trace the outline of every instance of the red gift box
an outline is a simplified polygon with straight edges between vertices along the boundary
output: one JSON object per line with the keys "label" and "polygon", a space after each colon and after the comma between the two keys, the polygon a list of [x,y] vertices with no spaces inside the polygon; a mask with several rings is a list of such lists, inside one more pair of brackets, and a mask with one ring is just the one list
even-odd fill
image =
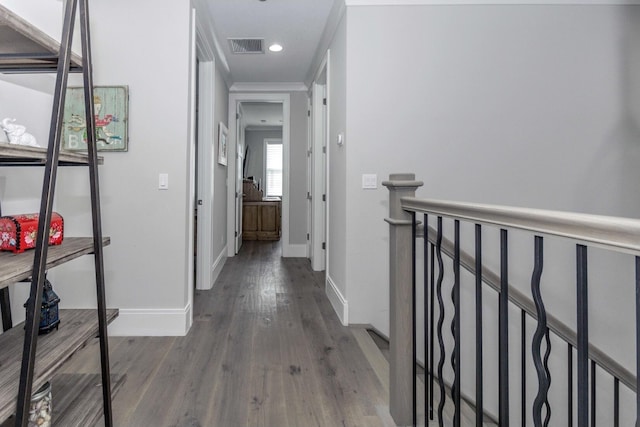
{"label": "red gift box", "polygon": [[[16,215],[0,217],[0,250],[7,250],[16,253],[21,253],[36,246],[36,239],[38,228],[38,214],[24,214],[22,215]],[[53,211],[49,231],[49,245],[58,245],[62,243],[63,239],[63,217]]]}

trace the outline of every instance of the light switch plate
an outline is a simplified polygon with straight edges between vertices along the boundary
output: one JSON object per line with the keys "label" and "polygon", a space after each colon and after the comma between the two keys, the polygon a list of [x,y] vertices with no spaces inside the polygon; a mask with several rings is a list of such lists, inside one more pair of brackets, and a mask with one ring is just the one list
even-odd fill
{"label": "light switch plate", "polygon": [[161,190],[167,190],[169,187],[168,178],[168,174],[164,173],[160,173],[159,176],[159,184],[158,188]]}
{"label": "light switch plate", "polygon": [[365,189],[377,189],[377,175],[375,174],[363,174],[362,177],[362,188]]}

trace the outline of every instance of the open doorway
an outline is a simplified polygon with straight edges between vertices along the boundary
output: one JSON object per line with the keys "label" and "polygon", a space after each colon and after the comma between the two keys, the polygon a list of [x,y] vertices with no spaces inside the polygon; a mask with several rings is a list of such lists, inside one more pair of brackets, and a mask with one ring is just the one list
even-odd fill
{"label": "open doorway", "polygon": [[228,247],[228,255],[233,256],[239,252],[243,239],[256,240],[281,240],[282,256],[288,256],[289,228],[289,138],[290,104],[288,94],[245,94],[231,93],[230,97],[229,110],[229,153],[236,153],[234,161],[228,161],[228,242],[236,242]]}
{"label": "open doorway", "polygon": [[243,102],[239,104],[241,128],[238,133],[239,139],[242,143],[242,149],[239,155],[238,167],[242,167],[242,206],[237,208],[242,210],[241,214],[242,220],[238,226],[243,240],[281,241],[281,213],[282,209],[284,165],[283,144],[283,105],[279,102]]}

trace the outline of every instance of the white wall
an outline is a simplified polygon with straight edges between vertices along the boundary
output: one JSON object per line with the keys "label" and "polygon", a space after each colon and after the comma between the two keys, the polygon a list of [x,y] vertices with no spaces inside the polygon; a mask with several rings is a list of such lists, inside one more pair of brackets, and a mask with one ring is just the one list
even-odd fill
{"label": "white wall", "polygon": [[264,180],[264,139],[282,139],[282,130],[262,130],[256,129],[254,130],[246,130],[245,135],[245,142],[248,148],[248,154],[247,165],[245,175],[247,177],[253,176],[256,181],[260,180],[263,186],[265,185]]}
{"label": "white wall", "polygon": [[[185,321],[189,316],[187,284],[187,242],[189,163],[189,31],[190,9],[188,0],[173,2],[160,8],[151,0],[135,2],[97,0],[91,3],[95,85],[128,85],[130,98],[129,109],[129,151],[122,153],[104,153],[104,164],[100,169],[103,223],[104,234],[111,237],[112,243],[105,250],[105,268],[108,306],[121,308],[121,314],[112,326],[112,334],[185,334]],[[58,208],[65,217],[66,236],[90,234],[90,209],[86,169],[77,168],[60,175],[58,182]],[[92,286],[80,286],[84,283],[92,283],[93,265],[89,256],[55,269],[55,278],[64,307],[81,307],[95,305],[95,292]],[[168,173],[169,190],[158,191],[158,173]]]}
{"label": "white wall", "polygon": [[[347,132],[345,146],[340,147],[335,144],[338,133],[346,133],[347,119],[347,18],[345,14],[338,24],[334,38],[330,46],[329,81],[329,91],[328,98],[329,110],[328,178],[328,216],[329,228],[327,232],[328,246],[327,280],[339,295],[334,301],[342,299],[350,299],[347,272],[348,259],[347,254],[346,180],[347,164],[347,153],[350,142],[350,136]],[[338,308],[338,313],[343,312]]]}
{"label": "white wall", "polygon": [[219,123],[224,123],[228,128],[228,105],[229,93],[227,85],[223,78],[219,67],[216,66],[215,80],[214,131],[214,149],[215,153],[214,164],[214,184],[213,217],[213,249],[214,259],[222,258],[226,258],[227,236],[226,230],[227,224],[227,168],[218,163],[218,151]]}
{"label": "white wall", "polygon": [[[640,179],[640,125],[640,56],[634,47],[640,40],[640,8],[627,6],[518,6],[347,7],[347,111],[331,123],[347,118],[346,214],[346,286],[350,323],[371,323],[383,332],[388,332],[387,262],[387,189],[361,190],[361,174],[376,173],[380,181],[393,172],[415,172],[427,185],[417,193],[424,197],[494,203],[640,217],[640,203],[635,185]],[[601,252],[591,251],[592,269],[590,292],[592,339],[628,366],[632,366],[630,323],[613,317],[612,313],[634,313],[631,258],[619,269],[618,260],[599,257]],[[568,251],[559,256],[554,245],[551,260],[561,260],[546,273],[543,289],[548,309],[573,325],[574,281],[573,249],[568,245]],[[513,265],[512,283],[526,289],[531,275],[530,257]],[[339,232],[341,195],[332,192],[331,237]],[[529,255],[531,243],[522,244],[515,236],[514,251]],[[487,237],[487,248],[495,248],[496,237]],[[561,407],[553,418],[563,420]],[[490,263],[497,257],[490,252],[487,256]],[[548,281],[549,276],[568,280]],[[332,154],[331,175],[336,163]],[[338,79],[332,76],[333,90]],[[336,265],[330,262],[331,276]]]}
{"label": "white wall", "polygon": [[290,125],[290,190],[289,195],[290,199],[289,206],[289,243],[305,251],[306,247],[307,219],[307,157],[308,119],[307,115],[308,107],[308,98],[306,92],[291,92],[290,97],[291,106]]}

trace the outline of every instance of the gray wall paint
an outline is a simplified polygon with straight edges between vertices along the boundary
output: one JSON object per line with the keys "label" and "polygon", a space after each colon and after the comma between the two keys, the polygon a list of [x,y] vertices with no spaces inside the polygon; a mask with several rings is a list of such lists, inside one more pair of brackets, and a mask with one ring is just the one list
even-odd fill
{"label": "gray wall paint", "polygon": [[336,286],[345,298],[350,299],[347,283],[347,246],[346,187],[347,153],[350,142],[347,133],[345,146],[340,147],[335,143],[338,133],[345,133],[347,124],[347,16],[345,15],[340,22],[330,48],[329,79],[329,102],[330,112],[329,122],[330,131],[328,153],[329,158],[328,183],[329,204],[328,219],[329,224],[328,235],[329,243],[327,276]]}
{"label": "gray wall paint", "polygon": [[[361,190],[361,174],[377,173],[380,181],[393,172],[413,171],[426,183],[418,196],[640,217],[640,203],[636,188],[640,178],[640,108],[640,55],[634,47],[640,42],[640,8],[624,6],[523,6],[348,7],[347,48],[347,117],[346,236],[347,289],[351,323],[372,323],[384,332],[388,331],[387,256],[388,227],[382,220],[387,214],[387,189]],[[617,257],[601,257],[601,251],[594,250],[590,291],[592,339],[627,366],[633,366],[631,322],[614,317],[611,313],[633,313],[633,274],[630,256],[620,268]],[[573,326],[574,287],[572,245],[553,245],[542,285],[548,308]],[[510,266],[512,282],[526,290],[531,274],[531,240],[512,233],[513,262]],[[486,238],[485,249],[490,266],[497,267],[495,232]],[[553,416],[564,420],[561,406]],[[423,42],[406,45],[406,38]],[[471,364],[466,355],[463,364]]]}
{"label": "gray wall paint", "polygon": [[264,139],[282,139],[282,130],[247,130],[245,134],[245,141],[249,149],[249,152],[247,162],[247,167],[245,175],[247,177],[253,176],[256,181],[260,180],[263,186],[265,185],[264,180]]}
{"label": "gray wall paint", "polygon": [[[52,97],[51,93],[52,80],[43,76],[13,76],[0,74],[0,100],[0,120],[6,118],[15,118],[17,123],[26,126],[27,132],[33,134],[39,145],[45,148],[48,144],[49,124],[51,115]],[[40,208],[40,196],[42,189],[43,169],[35,168],[23,168],[6,168],[0,168],[0,202],[3,215],[38,212]],[[10,285],[9,290],[12,302],[12,317],[15,324],[26,319],[23,304],[29,297],[29,286],[20,285]],[[44,91],[31,88],[34,79],[44,81]],[[2,141],[6,141],[6,136],[1,129]],[[55,202],[53,210],[58,210]]]}
{"label": "gray wall paint", "polygon": [[308,98],[306,92],[292,92],[290,96],[290,107],[291,111],[290,120],[290,189],[289,221],[290,225],[289,242],[293,245],[306,245],[307,221],[307,158],[308,118],[307,114],[308,108],[307,102]]}
{"label": "gray wall paint", "polygon": [[213,254],[214,260],[218,258],[223,251],[226,253],[227,239],[227,168],[217,163],[218,157],[218,149],[219,123],[224,123],[228,128],[228,104],[229,92],[226,84],[222,76],[220,69],[216,67],[215,80],[214,129],[214,184],[213,217]]}
{"label": "gray wall paint", "polygon": [[[120,0],[92,2],[92,15],[102,18],[92,20],[92,34],[95,85],[128,84],[130,92],[129,115],[129,151],[124,153],[103,153],[105,160],[100,172],[104,235],[110,235],[113,243],[105,249],[105,270],[107,286],[107,302],[110,307],[129,308],[184,309],[186,305],[186,236],[188,188],[189,32],[190,5],[187,0],[176,1],[159,10],[151,0],[132,3]],[[86,169],[74,168],[61,171],[58,177],[58,208],[65,217],[65,234],[70,236],[90,234],[90,208]],[[52,270],[62,298],[62,305],[69,307],[86,307],[95,303],[95,290],[90,286],[78,286],[83,283],[92,283],[93,267],[90,256]],[[161,172],[169,174],[169,191],[158,191],[158,176]],[[145,66],[127,67],[125,64],[154,64],[163,63],[163,67]],[[154,22],[141,32],[141,23]],[[165,60],[168,51],[172,52],[172,61]],[[164,30],[169,27],[175,29],[170,33]],[[117,28],[110,24],[118,20]]]}

